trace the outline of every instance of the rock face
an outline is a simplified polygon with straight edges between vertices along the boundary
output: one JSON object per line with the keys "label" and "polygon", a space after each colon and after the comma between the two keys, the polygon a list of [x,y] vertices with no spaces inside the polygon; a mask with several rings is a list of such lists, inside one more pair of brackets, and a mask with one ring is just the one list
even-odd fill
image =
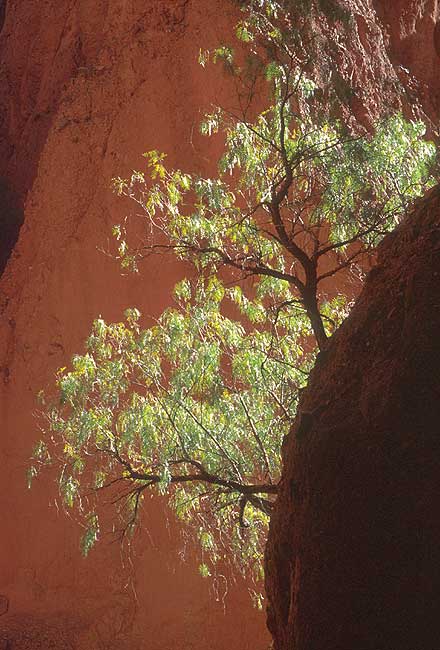
{"label": "rock face", "polygon": [[[8,199],[7,222],[25,221],[1,281],[0,388],[1,542],[0,565],[0,649],[48,648],[153,650],[195,648],[264,650],[269,642],[262,614],[253,609],[246,587],[222,579],[213,585],[200,577],[192,549],[182,549],[178,529],[159,501],[146,503],[143,530],[136,538],[130,563],[106,537],[86,561],[79,553],[80,529],[59,511],[53,478],[38,482],[30,492],[26,486],[26,470],[38,433],[34,414],[38,389],[52,383],[57,368],[66,365],[72,353],[81,350],[93,318],[100,314],[108,320],[118,320],[127,306],[138,306],[146,315],[159,315],[169,300],[171,287],[185,270],[170,261],[153,260],[138,278],[121,277],[118,264],[96,249],[107,247],[112,224],[120,222],[132,208],[113,196],[110,187],[112,176],[123,176],[145,165],[141,153],[153,148],[169,153],[169,164],[211,173],[218,145],[196,135],[201,112],[228,92],[220,70],[203,71],[197,62],[199,47],[212,47],[228,35],[235,20],[229,3],[199,0],[29,0],[0,2],[4,22],[0,40],[1,114],[0,190]],[[16,237],[16,226],[11,226],[9,239]],[[3,220],[0,240],[5,243]]]}
{"label": "rock face", "polygon": [[[157,315],[166,306],[172,285],[185,271],[179,266],[157,260],[148,264],[140,278],[122,278],[116,264],[96,249],[106,247],[111,225],[120,221],[131,208],[113,197],[109,189],[112,176],[123,176],[144,163],[140,153],[153,148],[169,153],[169,163],[188,170],[211,171],[219,143],[203,141],[197,135],[198,112],[229,96],[227,82],[213,72],[206,74],[196,63],[199,49],[216,45],[229,34],[236,17],[228,0],[0,0],[0,269],[8,262],[0,284],[0,435],[2,531],[0,562],[0,648],[149,649],[210,648],[263,650],[268,645],[262,617],[251,608],[244,585],[218,584],[213,592],[197,574],[196,563],[189,550],[185,564],[176,559],[180,546],[174,525],[155,501],[146,507],[144,527],[131,565],[122,566],[118,547],[105,542],[86,561],[79,558],[79,529],[59,512],[51,479],[27,491],[25,473],[31,449],[39,434],[33,417],[38,389],[53,381],[54,374],[81,345],[96,314],[115,321],[127,306],[136,305],[146,314]],[[425,84],[424,107],[429,113],[439,81],[435,74],[437,1],[389,3],[373,0],[390,32],[393,60],[404,65]],[[330,34],[346,77],[354,76],[362,90],[357,108],[374,114],[379,96],[373,92],[374,79],[391,68],[372,0],[341,0],[356,14],[356,55],[350,54],[350,39],[339,38],[336,24]],[[409,16],[411,26],[402,37]]]}
{"label": "rock face", "polygon": [[407,84],[409,80],[408,74],[414,78],[415,85],[409,83],[408,93],[419,97],[427,114],[436,122],[440,109],[440,85],[438,73],[438,68],[440,61],[440,5],[438,0],[394,0],[390,2],[386,0],[372,0],[373,6],[388,35],[388,51],[391,63],[396,66],[396,71],[403,82]]}
{"label": "rock face", "polygon": [[[440,409],[440,346],[437,334],[440,323],[440,191],[436,188],[380,247],[377,269],[372,271],[351,316],[333,338],[316,366],[299,406],[299,415],[283,448],[283,475],[280,494],[271,523],[266,560],[268,623],[277,650],[430,650],[438,645],[440,634],[438,619],[438,590],[440,583],[439,519],[440,457],[439,429]],[[371,51],[371,38],[378,23],[388,54],[379,46],[381,64],[388,75],[391,64],[409,99],[417,99],[431,120],[430,131],[435,135],[439,112],[439,1],[401,0],[392,3],[379,0],[355,4],[346,0],[356,17],[364,52]],[[377,69],[364,57],[364,81],[367,87]],[[374,112],[378,97],[373,95],[370,104],[361,102],[360,115]]]}
{"label": "rock face", "polygon": [[284,447],[284,467],[280,495],[272,521],[267,552],[268,623],[275,640],[275,650],[431,650],[439,645],[440,627],[438,613],[440,574],[440,440],[439,436],[440,402],[440,189],[436,187],[380,247],[377,267],[369,275],[364,289],[348,320],[331,340],[329,348],[316,367],[300,404],[298,417]]}

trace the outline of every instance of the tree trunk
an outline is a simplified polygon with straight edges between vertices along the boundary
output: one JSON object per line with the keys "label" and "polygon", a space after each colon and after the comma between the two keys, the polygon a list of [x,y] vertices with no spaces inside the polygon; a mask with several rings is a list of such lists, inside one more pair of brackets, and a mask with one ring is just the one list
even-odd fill
{"label": "tree trunk", "polygon": [[327,344],[327,337],[319,310],[316,292],[316,287],[306,287],[301,294],[302,300],[308,316],[320,351],[324,350]]}

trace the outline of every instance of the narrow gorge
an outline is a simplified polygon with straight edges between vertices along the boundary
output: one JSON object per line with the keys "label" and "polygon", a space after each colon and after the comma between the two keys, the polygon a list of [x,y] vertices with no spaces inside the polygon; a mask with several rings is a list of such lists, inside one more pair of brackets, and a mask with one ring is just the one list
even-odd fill
{"label": "narrow gorge", "polygon": [[[29,492],[25,476],[36,437],[36,394],[82,345],[97,314],[116,322],[126,308],[135,305],[154,319],[168,304],[173,285],[183,275],[183,262],[151,258],[141,276],[124,276],[106,253],[112,225],[121,222],[132,207],[112,193],[111,180],[143,165],[142,152],[153,149],[167,152],[170,164],[186,170],[213,173],[222,142],[202,139],[197,130],[201,114],[214,103],[227,102],[231,91],[229,77],[204,71],[197,63],[200,48],[207,49],[231,37],[237,18],[237,3],[226,0],[7,0],[0,3],[0,272],[0,383],[2,536],[0,562],[0,650],[62,649],[83,650],[190,650],[267,650],[273,637],[275,650],[433,650],[438,646],[439,519],[439,448],[440,199],[435,187],[383,243],[357,304],[322,356],[301,399],[298,418],[284,446],[281,491],[272,520],[266,560],[268,620],[252,606],[245,581],[226,578],[213,586],[197,573],[198,560],[190,543],[183,549],[174,517],[156,499],[145,502],[141,533],[133,544],[131,563],[124,563],[118,545],[105,540],[86,560],[80,555],[78,526],[62,514],[55,498],[55,477],[48,476]],[[321,40],[334,43],[335,71],[359,89],[350,99],[353,115],[368,127],[386,108],[399,109],[396,86],[405,88],[404,114],[426,120],[429,136],[436,140],[440,107],[440,8],[438,0],[337,0],[353,18],[349,38],[340,23],[323,18],[312,25]]]}

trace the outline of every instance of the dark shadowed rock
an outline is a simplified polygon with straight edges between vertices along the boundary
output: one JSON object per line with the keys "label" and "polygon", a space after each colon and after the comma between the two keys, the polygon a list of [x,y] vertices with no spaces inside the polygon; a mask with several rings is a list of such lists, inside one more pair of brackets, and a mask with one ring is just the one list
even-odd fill
{"label": "dark shadowed rock", "polygon": [[284,447],[284,470],[280,495],[272,521],[267,552],[268,623],[279,650],[434,650],[440,639],[439,594],[440,572],[440,191],[436,187],[381,245],[377,267],[370,273],[363,291],[348,320],[330,342],[326,358],[315,370],[300,405],[300,413]]}
{"label": "dark shadowed rock", "polygon": [[0,616],[1,616],[7,613],[9,608],[9,600],[7,596],[3,595],[0,594]]}

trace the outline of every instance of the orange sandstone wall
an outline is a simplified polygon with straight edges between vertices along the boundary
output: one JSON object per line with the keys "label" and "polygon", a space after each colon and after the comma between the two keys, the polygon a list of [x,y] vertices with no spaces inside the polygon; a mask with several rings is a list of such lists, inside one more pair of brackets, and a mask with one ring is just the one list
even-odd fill
{"label": "orange sandstone wall", "polygon": [[[388,36],[388,46],[391,62],[396,66],[396,70],[401,80],[407,85],[410,97],[417,96],[423,105],[425,111],[433,120],[434,124],[438,124],[438,115],[440,108],[440,81],[438,72],[440,61],[440,4],[438,0],[376,0],[370,0]],[[416,83],[411,83],[410,76]]]}
{"label": "orange sandstone wall", "polygon": [[227,93],[219,71],[203,72],[196,62],[199,47],[217,43],[229,33],[234,17],[226,0],[7,0],[0,42],[2,64],[0,102],[2,108],[0,170],[2,181],[14,209],[24,208],[24,224],[0,284],[1,333],[0,340],[1,392],[0,485],[2,525],[0,563],[0,648],[161,649],[263,650],[268,645],[263,616],[252,609],[244,584],[220,585],[218,595],[197,573],[197,565],[189,550],[185,563],[179,557],[178,529],[158,500],[147,503],[143,530],[136,544],[132,567],[122,566],[119,546],[104,539],[85,561],[80,557],[78,546],[80,533],[76,525],[58,512],[54,499],[56,487],[49,478],[27,491],[25,473],[30,451],[38,435],[33,417],[36,391],[52,381],[55,370],[80,348],[95,315],[117,320],[126,306],[138,305],[145,314],[157,315],[168,302],[172,285],[184,270],[172,261],[157,259],[149,263],[140,277],[121,277],[117,264],[96,249],[106,247],[111,225],[121,220],[129,207],[112,195],[109,186],[113,175],[125,175],[143,165],[142,152],[154,148],[168,152],[170,164],[193,170],[208,170],[215,159],[215,144],[197,137],[198,112],[216,99],[215,93]]}

